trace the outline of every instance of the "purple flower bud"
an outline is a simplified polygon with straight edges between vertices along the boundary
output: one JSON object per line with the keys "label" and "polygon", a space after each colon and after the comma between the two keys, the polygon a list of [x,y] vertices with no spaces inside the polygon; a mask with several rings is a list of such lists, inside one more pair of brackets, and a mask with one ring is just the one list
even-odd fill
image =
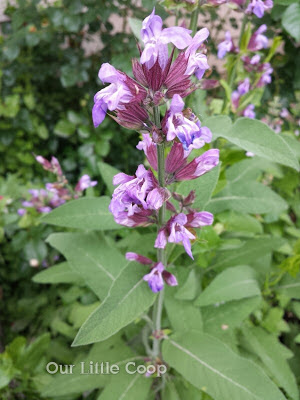
{"label": "purple flower bud", "polygon": [[39,155],[37,156],[35,156],[36,161],[42,165],[44,169],[50,171],[52,170],[52,166],[50,162],[46,159],[43,157]]}
{"label": "purple flower bud", "polygon": [[131,252],[127,252],[125,256],[127,260],[139,262],[140,264],[147,265],[152,265],[154,262],[150,259],[146,257],[136,253]]}
{"label": "purple flower bud", "polygon": [[90,175],[84,174],[79,180],[75,188],[75,191],[82,191],[90,187],[96,186],[98,182],[96,181],[91,181],[91,178],[88,176]]}
{"label": "purple flower bud", "polygon": [[181,143],[174,142],[172,147],[166,159],[165,164],[165,169],[167,174],[171,174],[178,170],[187,164],[186,158],[187,156],[184,151],[183,146]]}
{"label": "purple flower bud", "polygon": [[248,50],[253,51],[258,51],[260,50],[268,47],[268,38],[264,35],[262,34],[267,30],[267,26],[264,24],[262,25],[261,25],[251,37],[248,46]]}
{"label": "purple flower bud", "polygon": [[254,111],[255,106],[253,104],[249,104],[244,110],[243,112],[243,116],[253,119],[254,119],[256,115]]}
{"label": "purple flower bud", "polygon": [[162,274],[164,280],[167,285],[172,286],[177,286],[178,284],[177,280],[175,276],[169,272],[165,270],[164,270]]}
{"label": "purple flower bud", "polygon": [[51,207],[47,206],[42,206],[44,207],[39,207],[38,210],[40,213],[48,213],[52,211]]}

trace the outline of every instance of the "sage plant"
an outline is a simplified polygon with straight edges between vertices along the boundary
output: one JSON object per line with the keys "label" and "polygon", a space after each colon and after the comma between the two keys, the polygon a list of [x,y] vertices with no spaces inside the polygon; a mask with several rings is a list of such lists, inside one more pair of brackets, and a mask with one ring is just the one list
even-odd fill
{"label": "sage plant", "polygon": [[[116,187],[109,208],[117,223],[129,227],[144,227],[156,224],[157,234],[154,246],[157,250],[157,260],[152,260],[142,255],[130,252],[126,254],[126,258],[149,266],[149,272],[143,278],[153,292],[159,292],[154,308],[153,316],[154,338],[152,355],[156,358],[159,353],[159,340],[161,336],[161,316],[163,305],[163,292],[164,284],[174,286],[178,284],[175,276],[171,273],[165,250],[168,243],[182,244],[189,257],[193,258],[192,243],[196,238],[196,229],[213,223],[213,216],[210,212],[194,210],[195,192],[191,191],[186,198],[170,190],[171,185],[177,182],[196,179],[209,171],[219,163],[219,149],[210,149],[195,157],[191,156],[193,149],[200,149],[212,140],[211,130],[201,124],[200,120],[192,110],[185,107],[183,99],[200,87],[199,81],[209,67],[205,53],[205,42],[209,35],[208,29],[204,28],[191,37],[192,31],[182,27],[163,28],[163,20],[153,11],[143,22],[141,32],[143,47],[138,46],[141,59],[133,59],[132,63],[134,79],[107,63],[102,64],[98,75],[102,82],[109,85],[97,92],[94,98],[93,119],[95,127],[101,124],[107,113],[121,126],[139,131],[143,138],[137,145],[137,149],[144,152],[150,166],[147,170],[144,165],[138,165],[134,175],[128,175],[122,172],[114,176],[113,183]],[[168,44],[173,46],[169,55]],[[163,111],[167,104],[167,110],[163,115]]]}

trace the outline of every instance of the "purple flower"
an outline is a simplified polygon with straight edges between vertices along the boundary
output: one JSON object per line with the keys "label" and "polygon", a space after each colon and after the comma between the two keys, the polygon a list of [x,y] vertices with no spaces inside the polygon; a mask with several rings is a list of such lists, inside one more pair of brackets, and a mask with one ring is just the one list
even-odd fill
{"label": "purple flower", "polygon": [[191,250],[191,244],[190,240],[195,240],[196,238],[192,232],[187,228],[198,228],[204,226],[213,224],[213,214],[206,212],[194,212],[194,211],[186,215],[182,213],[172,216],[166,224],[165,227],[160,230],[156,239],[155,244],[155,248],[165,248],[167,242],[176,243],[182,243],[188,255],[193,259],[193,256]]}
{"label": "purple flower", "polygon": [[176,181],[190,180],[195,179],[209,171],[216,166],[219,162],[219,149],[210,149],[183,167],[178,170],[174,173],[174,177],[170,179],[171,182]]}
{"label": "purple flower", "polygon": [[203,54],[196,52],[202,44],[207,38],[209,36],[209,32],[207,28],[204,28],[198,31],[192,40],[190,45],[188,47],[185,52],[185,56],[188,60],[187,66],[184,75],[190,75],[195,74],[199,81],[203,77],[205,70],[209,69],[209,66],[207,62],[207,57]]}
{"label": "purple flower", "polygon": [[224,58],[227,52],[229,52],[233,51],[234,47],[230,32],[228,30],[225,34],[225,40],[218,45],[218,58],[220,59]]}
{"label": "purple flower", "polygon": [[136,253],[128,252],[126,255],[126,259],[138,262],[143,265],[149,265],[151,269],[149,274],[146,274],[142,279],[147,282],[151,290],[155,293],[163,289],[164,282],[170,286],[174,286],[178,285],[176,277],[172,274],[170,272],[166,271],[164,265],[160,262],[161,263],[156,263],[150,259],[146,257]]}
{"label": "purple flower", "polygon": [[241,82],[240,83],[238,86],[238,92],[240,96],[241,96],[249,92],[250,86],[250,82],[249,78],[245,78],[245,80]]}
{"label": "purple flower", "polygon": [[155,293],[156,293],[162,290],[164,286],[164,280],[168,286],[174,286],[178,285],[177,280],[175,276],[169,272],[165,270],[164,265],[160,262],[155,264],[152,268],[150,273],[145,275],[142,279],[147,282],[151,290]]}
{"label": "purple flower", "polygon": [[141,64],[146,64],[147,68],[149,69],[153,67],[157,60],[162,69],[166,67],[168,60],[168,43],[171,43],[179,49],[185,49],[191,42],[190,30],[180,27],[162,28],[163,23],[161,17],[155,14],[155,9],[153,9],[152,13],[144,19],[141,31],[141,37],[145,45],[145,47],[141,55]]}
{"label": "purple flower", "polygon": [[253,104],[249,104],[244,110],[243,112],[243,116],[253,119],[254,119],[256,115],[254,110],[255,106]]}
{"label": "purple flower", "polygon": [[97,92],[94,97],[94,106],[92,112],[93,122],[95,127],[98,127],[103,121],[106,115],[107,110],[111,111],[115,110],[123,104],[127,103],[131,100],[133,96],[130,90],[126,84],[126,75],[117,70],[111,65],[108,63],[104,63],[101,67],[98,75],[103,83],[110,83],[110,85],[103,89]]}
{"label": "purple flower", "polygon": [[268,47],[268,38],[264,35],[262,34],[267,30],[267,26],[264,24],[263,23],[251,37],[248,45],[248,49],[251,51],[257,51]]}
{"label": "purple flower", "polygon": [[247,14],[251,14],[251,13],[255,14],[258,18],[262,18],[264,14],[265,10],[271,9],[273,6],[273,1],[271,0],[251,0],[248,6],[245,11]]}
{"label": "purple flower", "polygon": [[168,141],[173,140],[177,136],[183,145],[183,147],[186,151],[190,151],[194,148],[200,148],[204,146],[206,142],[210,142],[212,138],[212,135],[210,131],[207,127],[202,127],[200,122],[192,112],[184,115],[182,111],[184,107],[184,103],[179,94],[175,94],[172,99],[170,108],[163,122],[162,123],[163,129],[166,133]]}
{"label": "purple flower", "polygon": [[288,110],[286,109],[288,108],[283,108],[280,113],[280,116],[285,119],[289,117],[290,114]]}
{"label": "purple flower", "polygon": [[91,181],[91,178],[88,176],[90,175],[84,174],[79,180],[75,188],[75,191],[82,191],[90,187],[96,186],[98,182],[96,181]]}
{"label": "purple flower", "polygon": [[153,141],[150,135],[151,134],[143,134],[143,140],[139,142],[137,146],[135,147],[139,150],[143,150],[147,158],[149,163],[154,170],[157,170],[157,154],[156,145]]}
{"label": "purple flower", "polygon": [[257,85],[257,87],[262,87],[270,83],[271,83],[272,80],[271,75],[273,71],[272,67],[271,67],[270,63],[265,63],[261,65],[259,69],[259,72],[263,72],[261,77]]}
{"label": "purple flower", "polygon": [[162,205],[170,196],[167,190],[159,187],[158,183],[151,170],[147,171],[143,165],[140,164],[134,176],[129,176],[123,173],[117,174],[114,178],[113,183],[120,185],[115,189],[109,208],[118,224],[129,226],[146,226],[152,223],[153,210],[158,210]]}
{"label": "purple flower", "polygon": [[23,216],[25,213],[26,215],[26,210],[23,208],[19,208],[17,211],[18,215]]}

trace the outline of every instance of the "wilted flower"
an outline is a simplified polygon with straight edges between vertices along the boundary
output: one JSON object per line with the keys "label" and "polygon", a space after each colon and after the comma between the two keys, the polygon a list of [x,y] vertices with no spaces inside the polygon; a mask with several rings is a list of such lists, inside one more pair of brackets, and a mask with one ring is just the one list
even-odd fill
{"label": "wilted flower", "polygon": [[37,156],[35,156],[36,161],[42,165],[44,169],[53,173],[59,176],[62,176],[62,170],[59,162],[56,157],[52,156],[50,161],[39,155]]}

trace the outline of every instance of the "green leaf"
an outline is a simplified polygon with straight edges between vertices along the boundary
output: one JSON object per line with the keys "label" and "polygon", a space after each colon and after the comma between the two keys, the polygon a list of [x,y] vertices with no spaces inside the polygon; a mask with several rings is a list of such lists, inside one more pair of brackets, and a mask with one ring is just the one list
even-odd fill
{"label": "green leaf", "polygon": [[253,270],[247,266],[239,266],[237,267],[229,268],[219,274],[200,295],[196,300],[195,305],[203,306],[245,298],[260,295],[260,290]]}
{"label": "green leaf", "polygon": [[194,269],[192,270],[191,270],[184,284],[179,287],[175,295],[175,298],[181,300],[193,300],[195,297],[197,293],[199,286],[199,279]]}
{"label": "green leaf", "polygon": [[132,31],[136,38],[140,41],[141,41],[141,37],[142,21],[136,18],[129,18],[129,24]]}
{"label": "green leaf", "polygon": [[231,142],[247,151],[254,153],[256,155],[281,164],[292,167],[298,171],[299,169],[299,163],[293,151],[280,134],[277,134],[265,124],[263,122],[253,119],[242,117],[237,120],[229,130],[222,132],[220,127],[219,127],[217,136],[221,136],[227,139]]}
{"label": "green leaf", "polygon": [[279,283],[280,284],[276,287],[276,291],[285,295],[291,298],[300,299],[300,274],[298,274],[295,278],[288,274],[286,274],[283,278]]}
{"label": "green leaf", "polygon": [[246,214],[239,214],[232,211],[228,211],[218,215],[218,220],[223,224],[226,231],[233,232],[245,232],[253,234],[263,234],[263,229],[262,225],[256,218]]}
{"label": "green leaf", "polygon": [[136,358],[132,352],[120,338],[119,335],[115,335],[115,336],[106,341],[93,346],[87,356],[79,358],[78,362],[74,362],[73,374],[67,375],[58,374],[52,377],[52,382],[42,389],[42,396],[49,398],[61,396],[69,396],[72,394],[80,394],[87,391],[102,387],[109,383],[110,375],[99,374],[82,374],[81,371],[82,366],[81,362],[84,363],[84,368],[83,372],[86,372],[91,360],[94,364],[103,360],[109,360],[110,364],[116,364],[123,367],[126,362],[136,360]]}
{"label": "green leaf", "polygon": [[148,378],[143,375],[137,373],[131,375],[122,371],[116,375],[111,377],[111,380],[97,399],[98,400],[131,400],[134,398],[141,400],[146,400],[152,383],[152,380]]}
{"label": "green leaf", "polygon": [[203,320],[204,331],[213,335],[219,336],[225,332],[231,331],[236,327],[240,326],[245,319],[255,310],[260,306],[261,301],[261,297],[256,296],[256,297],[242,299],[229,302],[216,306],[209,306],[201,308]]}
{"label": "green leaf", "polygon": [[49,235],[47,242],[58,250],[66,257],[71,268],[94,292],[100,299],[105,298],[111,285],[115,282],[116,278],[124,266],[128,265],[129,261],[114,248],[109,245],[104,238],[100,238],[94,233],[57,233]]}
{"label": "green leaf", "polygon": [[238,247],[233,249],[233,248],[221,251],[218,254],[213,265],[215,269],[216,268],[223,267],[223,268],[230,267],[236,265],[241,265],[246,264],[250,265],[256,260],[272,250],[274,251],[281,247],[284,243],[283,239],[279,237],[270,237],[264,236],[260,238],[251,239],[244,242]]}
{"label": "green leaf", "polygon": [[135,263],[131,263],[123,269],[113,284],[107,297],[97,310],[94,311],[80,329],[73,343],[73,346],[83,345],[105,340],[136,319],[154,303],[156,296],[149,288],[143,280],[143,277],[149,268],[144,268],[140,265]]}
{"label": "green leaf", "polygon": [[202,318],[200,310],[193,305],[190,301],[185,301],[174,298],[174,288],[166,288],[165,305],[168,317],[172,327],[176,332],[181,331],[188,331],[193,330],[202,331],[203,329]]}
{"label": "green leaf", "polygon": [[55,125],[54,129],[54,133],[58,136],[65,138],[67,138],[73,134],[74,134],[76,127],[73,123],[67,120],[61,120]]}
{"label": "green leaf", "polygon": [[171,381],[167,381],[165,386],[163,390],[162,396],[162,400],[181,400],[179,395],[176,389],[174,382]]}
{"label": "green leaf", "polygon": [[193,207],[198,209],[203,210],[209,202],[211,198],[212,194],[216,187],[218,180],[220,172],[220,164],[215,167],[209,172],[193,181],[185,181],[179,184],[176,188],[176,192],[186,196],[193,190],[195,191],[196,199],[193,205]]}
{"label": "green leaf", "polygon": [[80,283],[81,281],[80,275],[73,271],[67,262],[62,262],[36,274],[32,279],[34,283],[47,284],[70,283]]}
{"label": "green leaf", "polygon": [[299,400],[299,394],[295,377],[292,372],[287,361],[285,359],[276,348],[283,346],[282,345],[277,338],[269,334],[261,328],[257,327],[247,328],[244,327],[242,331],[247,343],[247,348],[250,347],[254,354],[258,356],[278,383],[292,399]]}
{"label": "green leaf", "polygon": [[207,334],[196,332],[190,332],[189,335],[183,334],[173,336],[168,340],[164,341],[162,350],[164,359],[170,366],[174,368],[196,387],[206,392],[216,400],[285,400],[284,396],[271,380],[267,376],[264,371],[251,362],[239,356],[220,341]]}
{"label": "green leaf", "polygon": [[214,197],[210,201],[206,208],[206,210],[215,214],[230,209],[242,213],[250,213],[261,214],[272,213],[278,215],[288,208],[287,203],[277,194],[268,187],[258,182],[241,180],[235,183],[230,183]]}
{"label": "green leaf", "polygon": [[120,172],[119,170],[103,162],[99,162],[98,165],[100,173],[108,190],[110,194],[112,194],[115,188],[115,187],[112,182],[113,181],[113,177]]}
{"label": "green leaf", "polygon": [[290,4],[283,14],[282,19],[282,24],[285,29],[296,41],[296,42],[300,42],[300,23],[299,25],[300,17],[300,4],[298,3],[292,3],[294,4]]}
{"label": "green leaf", "polygon": [[223,136],[224,135],[230,130],[232,126],[232,122],[230,118],[227,116],[220,115],[218,116],[213,116],[208,118],[203,121],[203,126],[207,126],[211,131],[213,135],[213,140],[217,139],[219,136]]}
{"label": "green leaf", "polygon": [[110,202],[110,198],[104,196],[99,198],[91,197],[87,197],[71,201],[55,209],[41,218],[41,222],[53,225],[72,228],[75,228],[83,230],[104,230],[121,229],[122,227],[116,224],[113,217],[108,208]]}

